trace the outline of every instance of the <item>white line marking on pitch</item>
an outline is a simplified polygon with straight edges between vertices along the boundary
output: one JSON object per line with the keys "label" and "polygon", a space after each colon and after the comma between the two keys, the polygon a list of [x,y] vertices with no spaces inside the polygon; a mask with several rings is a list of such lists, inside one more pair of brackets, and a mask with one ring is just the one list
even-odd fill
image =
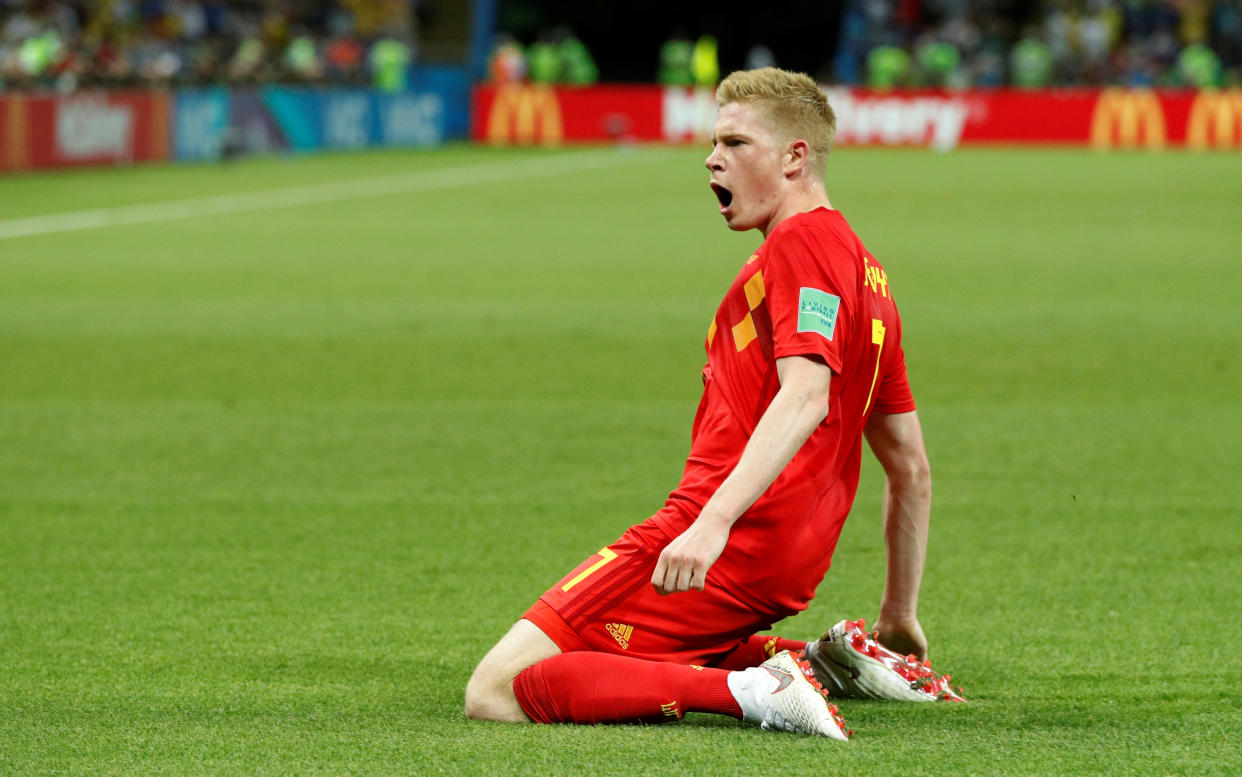
{"label": "white line marking on pitch", "polygon": [[113,226],[147,223],[320,204],[395,194],[420,192],[588,171],[667,158],[671,154],[657,151],[608,149],[599,151],[577,152],[505,162],[492,162],[415,172],[155,203],[74,211],[11,219],[0,221],[0,240]]}

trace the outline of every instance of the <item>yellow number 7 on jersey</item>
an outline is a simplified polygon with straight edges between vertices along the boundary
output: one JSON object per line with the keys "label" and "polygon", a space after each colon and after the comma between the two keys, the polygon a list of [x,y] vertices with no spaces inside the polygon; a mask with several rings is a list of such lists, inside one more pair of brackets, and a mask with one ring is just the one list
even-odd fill
{"label": "yellow number 7 on jersey", "polygon": [[880,346],[877,350],[875,371],[863,414],[866,415],[868,409],[873,396],[878,378],[878,374],[883,346],[886,333],[886,329],[881,319],[872,319],[872,344]]}
{"label": "yellow number 7 on jersey", "polygon": [[567,592],[592,574],[617,557],[617,554],[609,548],[605,547],[598,552],[600,559],[577,575],[562,586],[562,591]]}

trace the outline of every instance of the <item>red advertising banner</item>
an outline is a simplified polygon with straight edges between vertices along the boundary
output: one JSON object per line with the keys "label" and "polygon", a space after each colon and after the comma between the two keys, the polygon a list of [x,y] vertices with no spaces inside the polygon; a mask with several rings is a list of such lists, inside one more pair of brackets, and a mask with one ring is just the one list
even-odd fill
{"label": "red advertising banner", "polygon": [[[1107,89],[884,92],[826,86],[825,91],[838,117],[838,144],[847,145],[922,146],[943,150],[975,144],[1088,146],[1098,148],[1145,148],[1242,149],[1242,89],[1206,92]],[[652,86],[600,86],[584,88],[558,88],[517,84],[499,87],[479,86],[473,93],[472,139],[496,145],[522,145],[619,140],[678,142],[702,142],[710,135],[717,108],[712,91]]]}
{"label": "red advertising banner", "polygon": [[579,88],[553,88],[549,86],[517,84],[498,87],[476,87],[472,96],[471,137],[496,145],[556,145],[564,141],[583,142],[630,138],[640,140],[662,139],[661,89],[650,86],[603,86]]}
{"label": "red advertising banner", "polygon": [[62,96],[11,94],[0,96],[0,170],[11,170],[163,160],[170,158],[170,120],[168,95],[162,92],[86,92]]}

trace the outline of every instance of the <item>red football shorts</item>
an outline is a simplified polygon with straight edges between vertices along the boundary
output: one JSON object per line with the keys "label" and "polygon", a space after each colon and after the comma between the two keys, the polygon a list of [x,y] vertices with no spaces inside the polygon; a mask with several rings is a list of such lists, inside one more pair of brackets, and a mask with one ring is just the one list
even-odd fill
{"label": "red football shorts", "polygon": [[710,581],[704,591],[691,591],[664,596],[657,595],[650,581],[660,553],[671,539],[649,521],[630,528],[615,542],[583,562],[549,590],[522,616],[542,629],[564,652],[590,650],[679,663],[711,666],[752,635],[772,625],[751,608]]}

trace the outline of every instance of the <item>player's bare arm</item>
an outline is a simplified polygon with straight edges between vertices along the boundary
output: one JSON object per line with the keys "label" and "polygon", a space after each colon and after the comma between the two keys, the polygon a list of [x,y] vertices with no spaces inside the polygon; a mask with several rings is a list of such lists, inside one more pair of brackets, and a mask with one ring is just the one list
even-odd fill
{"label": "player's bare arm", "polygon": [[780,389],[758,423],[735,468],[721,484],[692,525],[663,550],[653,573],[652,584],[661,595],[704,588],[707,572],[723,551],[733,524],[768,488],[827,415],[831,369],[821,362],[796,356],[778,359],[776,363]]}
{"label": "player's bare arm", "polygon": [[917,412],[895,414],[873,413],[865,429],[866,439],[885,471],[885,487],[883,499],[884,532],[887,551],[887,566],[885,586],[876,628],[881,642],[894,651],[926,658],[927,642],[917,618],[918,597],[924,567],[929,527],[932,488],[929,464]]}

